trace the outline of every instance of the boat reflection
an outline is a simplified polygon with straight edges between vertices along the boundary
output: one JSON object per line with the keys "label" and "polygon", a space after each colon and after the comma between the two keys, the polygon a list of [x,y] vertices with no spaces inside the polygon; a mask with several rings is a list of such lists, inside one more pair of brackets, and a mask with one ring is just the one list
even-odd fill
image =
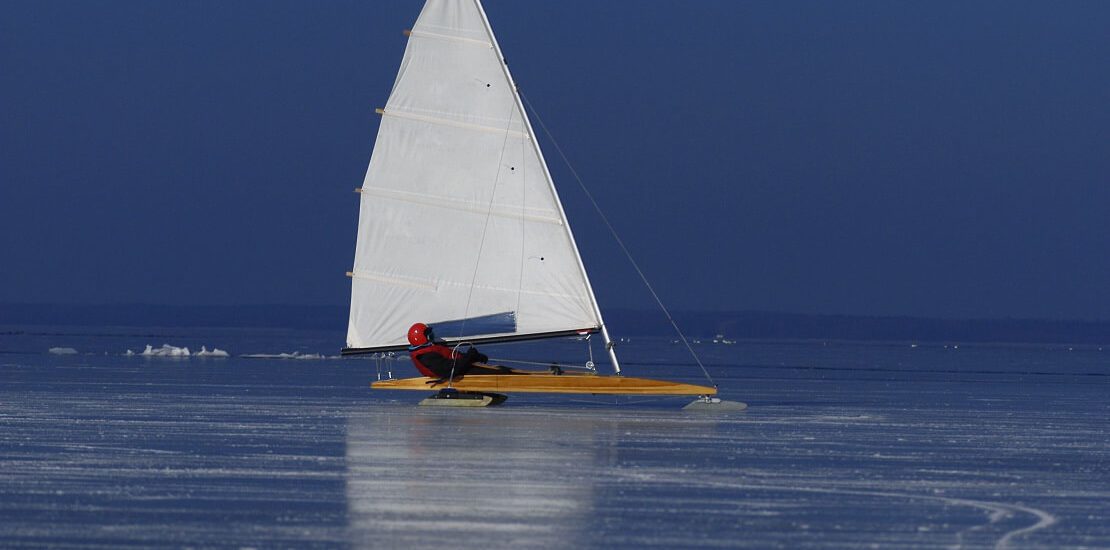
{"label": "boat reflection", "polygon": [[594,414],[569,415],[564,411],[557,415],[541,410],[451,410],[420,408],[405,404],[357,413],[349,418],[346,455],[348,472],[346,488],[350,539],[355,545],[428,546],[495,546],[527,540],[529,544],[564,546],[590,540],[599,480],[589,472],[617,464],[617,423]]}

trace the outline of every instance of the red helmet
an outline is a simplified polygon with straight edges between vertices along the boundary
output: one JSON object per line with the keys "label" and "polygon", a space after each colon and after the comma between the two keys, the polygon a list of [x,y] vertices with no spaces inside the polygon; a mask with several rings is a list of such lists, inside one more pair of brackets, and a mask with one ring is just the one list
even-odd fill
{"label": "red helmet", "polygon": [[412,346],[417,347],[428,343],[428,339],[426,333],[428,331],[429,327],[423,323],[414,323],[409,329],[407,335],[408,341]]}

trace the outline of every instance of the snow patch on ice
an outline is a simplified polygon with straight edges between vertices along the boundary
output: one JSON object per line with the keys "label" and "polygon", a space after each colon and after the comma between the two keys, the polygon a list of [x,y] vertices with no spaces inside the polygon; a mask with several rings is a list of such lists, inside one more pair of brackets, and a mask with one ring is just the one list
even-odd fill
{"label": "snow patch on ice", "polygon": [[56,355],[74,355],[78,353],[76,349],[71,347],[52,347],[48,349],[48,353]]}

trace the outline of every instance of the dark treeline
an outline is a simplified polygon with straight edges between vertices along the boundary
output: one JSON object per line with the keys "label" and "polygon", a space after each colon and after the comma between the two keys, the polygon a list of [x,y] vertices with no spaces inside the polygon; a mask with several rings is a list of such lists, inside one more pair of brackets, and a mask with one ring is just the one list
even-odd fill
{"label": "dark treeline", "polygon": [[[684,332],[691,337],[708,338],[718,334],[730,339],[813,339],[887,341],[1037,343],[1110,344],[1110,321],[1007,319],[947,319],[796,314],[768,312],[678,312],[674,318]],[[346,331],[347,306],[266,305],[226,306],[103,305],[0,304],[0,324],[17,327],[28,325],[246,327],[337,330]],[[663,313],[632,310],[611,310],[606,312],[606,321],[615,337],[628,336],[675,336]]]}

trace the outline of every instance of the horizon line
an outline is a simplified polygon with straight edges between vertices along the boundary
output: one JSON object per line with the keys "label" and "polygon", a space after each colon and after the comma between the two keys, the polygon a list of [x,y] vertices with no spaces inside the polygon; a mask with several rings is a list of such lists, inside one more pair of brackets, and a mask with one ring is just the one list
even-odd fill
{"label": "horizon line", "polygon": [[[879,319],[929,321],[998,321],[1101,324],[1110,322],[1110,319],[1094,318],[1063,318],[1024,316],[934,316],[914,314],[839,313],[784,311],[753,309],[672,309],[676,315],[749,315],[836,318]],[[73,308],[77,309],[120,308],[203,309],[256,309],[261,308],[348,309],[350,304],[254,303],[248,304],[179,304],[135,302],[77,303],[42,302],[0,302],[0,309],[8,307],[35,308]],[[605,308],[607,312],[662,313],[656,308],[644,308],[621,306]]]}

